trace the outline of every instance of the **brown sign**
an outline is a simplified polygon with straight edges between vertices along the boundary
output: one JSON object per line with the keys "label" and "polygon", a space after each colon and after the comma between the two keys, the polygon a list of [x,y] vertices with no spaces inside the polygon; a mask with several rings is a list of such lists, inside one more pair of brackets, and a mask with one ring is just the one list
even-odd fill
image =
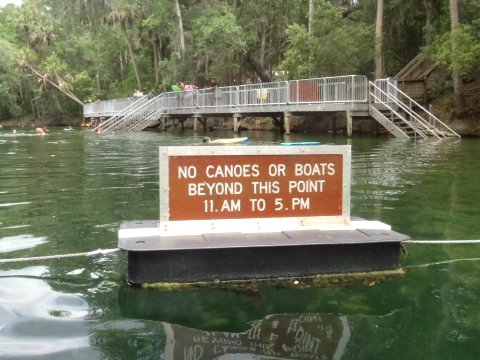
{"label": "brown sign", "polygon": [[169,173],[169,220],[205,220],[263,218],[325,216],[341,216],[343,199],[343,154],[291,154],[287,155],[254,155],[170,156],[168,165]]}

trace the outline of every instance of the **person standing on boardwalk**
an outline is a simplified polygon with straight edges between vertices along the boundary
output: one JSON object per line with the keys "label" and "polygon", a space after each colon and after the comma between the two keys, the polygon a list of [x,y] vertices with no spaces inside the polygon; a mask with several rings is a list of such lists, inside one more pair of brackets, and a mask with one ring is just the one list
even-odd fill
{"label": "person standing on boardwalk", "polygon": [[194,105],[193,96],[193,92],[195,88],[193,84],[190,83],[192,82],[187,81],[184,88],[185,94],[185,98],[187,99],[187,103],[185,105],[189,107],[193,107]]}
{"label": "person standing on boardwalk", "polygon": [[176,95],[176,100],[177,108],[182,106],[181,105],[182,101],[181,101],[182,96],[181,91],[182,93],[182,89],[181,87],[182,83],[178,82],[172,85],[171,89]]}

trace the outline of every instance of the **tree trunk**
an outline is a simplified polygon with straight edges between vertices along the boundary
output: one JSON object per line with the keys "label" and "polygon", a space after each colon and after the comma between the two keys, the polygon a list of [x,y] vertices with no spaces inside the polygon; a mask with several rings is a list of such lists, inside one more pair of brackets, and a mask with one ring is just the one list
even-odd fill
{"label": "tree trunk", "polygon": [[82,101],[77,98],[74,94],[69,91],[63,89],[59,86],[46,77],[41,74],[31,66],[27,64],[24,66],[31,71],[34,74],[43,80],[45,80],[61,92],[67,96],[74,101],[83,106],[84,105]]}
{"label": "tree trunk", "polygon": [[[463,83],[462,78],[459,72],[454,65],[452,75],[454,91],[454,98],[455,112],[456,116],[461,116],[464,112],[465,106],[463,90]],[[452,42],[451,44],[452,48],[452,53],[455,57],[457,50],[457,45],[454,32],[459,25],[458,0],[450,0],[450,10]]]}
{"label": "tree trunk", "polygon": [[142,88],[140,77],[136,60],[132,45],[130,39],[128,35],[127,26],[122,21],[121,28],[122,28],[124,37],[127,44],[128,49],[134,70],[135,75],[138,89],[141,90]]}
{"label": "tree trunk", "polygon": [[210,60],[208,52],[206,55],[205,53],[205,65],[204,63],[205,69],[204,68],[205,76],[205,83],[208,87],[209,85],[209,81],[208,81],[210,76],[209,73],[209,64]]}
{"label": "tree trunk", "polygon": [[383,0],[377,0],[377,12],[376,21],[375,44],[375,73],[374,75],[375,79],[379,79],[383,78],[384,74],[383,55]]}
{"label": "tree trunk", "polygon": [[313,32],[313,28],[312,27],[313,23],[314,5],[314,0],[309,0],[309,4],[308,23],[308,35],[311,36]]}
{"label": "tree trunk", "polygon": [[153,50],[154,61],[154,65],[155,83],[158,84],[159,82],[158,63],[159,63],[158,58],[158,52],[157,50],[156,39],[152,40]]}
{"label": "tree trunk", "polygon": [[271,80],[270,76],[266,73],[264,68],[259,64],[251,53],[247,53],[247,59],[248,61],[255,71],[255,72],[262,82],[271,82]]}
{"label": "tree trunk", "polygon": [[180,45],[182,53],[182,57],[185,50],[185,45],[184,32],[182,18],[181,11],[180,7],[179,0],[175,0],[175,4],[176,12],[178,19],[179,32],[180,40]]}
{"label": "tree trunk", "polygon": [[59,99],[55,92],[49,92],[50,98],[51,96],[54,100],[55,105],[57,109],[61,112],[63,112],[63,108],[62,107]]}
{"label": "tree trunk", "polygon": [[158,66],[160,66],[160,62],[162,61],[163,57],[163,46],[162,39],[160,38],[158,38],[154,41],[156,42],[157,58],[158,62]]}
{"label": "tree trunk", "polygon": [[438,12],[439,5],[438,0],[423,0],[424,5],[426,14],[426,25],[428,26],[432,24],[433,20],[437,16]]}
{"label": "tree trunk", "polygon": [[99,70],[97,70],[96,75],[96,87],[97,93],[100,93],[101,89],[100,80],[100,75]]}
{"label": "tree trunk", "polygon": [[259,63],[262,68],[264,68],[265,63],[265,59],[266,41],[266,28],[263,24],[262,28],[261,41],[261,43],[259,57]]}

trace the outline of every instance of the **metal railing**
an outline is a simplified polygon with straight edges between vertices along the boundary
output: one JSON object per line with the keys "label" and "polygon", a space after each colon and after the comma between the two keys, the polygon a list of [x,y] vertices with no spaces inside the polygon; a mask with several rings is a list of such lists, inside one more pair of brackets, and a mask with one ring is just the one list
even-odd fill
{"label": "metal railing", "polygon": [[110,100],[93,102],[84,104],[83,110],[84,114],[84,118],[95,117],[105,117],[114,116],[122,110],[136,102],[139,99],[136,97],[129,97],[127,98],[116,99]]}
{"label": "metal railing", "polygon": [[214,87],[197,90],[197,100],[196,104],[199,110],[221,111],[228,110],[232,111],[237,106],[238,102],[238,86],[227,86],[225,87]]}
{"label": "metal railing", "polygon": [[398,95],[397,91],[398,87],[398,83],[397,79],[393,78],[388,78],[384,79],[379,79],[375,80],[374,99],[376,103],[389,104],[398,102]]}
{"label": "metal railing", "polygon": [[[162,94],[160,104],[166,113],[192,115],[196,113],[204,113],[267,112],[279,112],[288,111],[290,106],[298,110],[307,105],[345,103],[368,103],[368,79],[364,76],[350,75],[346,76],[331,77],[262,83],[248,84],[233,86],[207,88],[188,92],[167,92]],[[114,116],[119,114],[123,117],[128,115],[133,117],[134,112],[126,114],[120,112],[135,103],[136,98],[127,98],[84,104],[84,117]],[[140,110],[141,105],[137,105]]]}
{"label": "metal railing", "polygon": [[148,96],[144,96],[139,98],[133,98],[133,102],[132,102],[121,110],[116,114],[104,122],[98,123],[93,130],[96,131],[100,129],[103,131],[107,131],[116,126],[120,122],[127,117],[135,113],[138,108],[148,101]]}
{"label": "metal railing", "polygon": [[[252,84],[241,85],[237,87],[237,103],[238,107],[245,108],[251,107],[256,108],[262,108],[266,106],[270,108],[281,105],[286,105],[288,102],[288,81],[279,81],[281,82],[276,82]],[[243,112],[246,109],[242,109]]]}
{"label": "metal railing", "polygon": [[396,86],[396,82],[390,79],[381,79],[374,82],[370,82],[371,91],[370,92],[374,104],[379,104],[389,111],[389,116],[384,115],[386,119],[392,122],[397,119],[404,123],[415,131],[415,135],[425,138],[429,136],[433,136],[437,138],[441,138],[449,136],[455,136],[459,138],[461,136],[439,119],[432,113],[402,91]]}
{"label": "metal railing", "polygon": [[165,94],[161,94],[142,104],[133,112],[127,116],[126,116],[113,127],[110,129],[113,131],[131,131],[137,129],[142,130],[150,121],[159,119],[164,110],[164,100]]}
{"label": "metal railing", "polygon": [[368,81],[365,76],[353,75],[348,76],[328,77],[313,79],[293,80],[289,81],[290,85],[289,90],[289,102],[294,104],[317,103],[348,103],[367,102],[368,98],[368,88],[367,90]]}
{"label": "metal railing", "polygon": [[397,126],[392,122],[399,120],[410,127],[417,135],[425,138],[428,135],[437,137],[454,136],[460,137],[457,133],[426,109],[398,88],[396,79],[390,78],[378,80],[370,84],[365,76],[355,75],[260,83],[208,88],[186,92],[165,92],[151,99],[145,96],[139,99],[134,97],[84,104],[84,117],[111,117],[106,121],[97,126],[103,131],[124,131],[141,130],[166,114],[189,116],[212,113],[249,113],[299,111],[323,111],[328,104],[345,104],[345,108],[361,103],[379,106],[390,111],[389,117],[385,116],[386,120],[391,122],[392,126]]}

